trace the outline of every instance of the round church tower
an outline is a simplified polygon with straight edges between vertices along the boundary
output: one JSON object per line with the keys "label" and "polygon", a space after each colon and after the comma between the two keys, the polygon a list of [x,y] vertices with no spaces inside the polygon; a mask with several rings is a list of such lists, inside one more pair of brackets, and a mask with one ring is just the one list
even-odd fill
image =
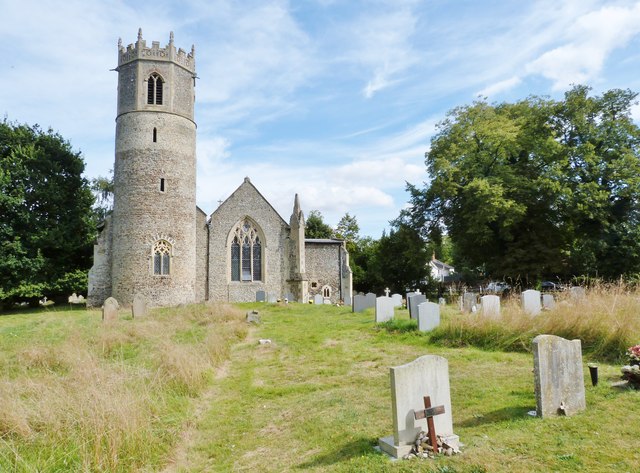
{"label": "round church tower", "polygon": [[196,125],[194,121],[195,81],[195,63],[193,46],[190,53],[175,48],[171,32],[168,45],[163,48],[155,41],[148,48],[139,29],[137,42],[124,48],[120,40],[118,46],[118,96],[115,147],[112,261],[112,294],[120,303],[131,304],[135,293],[142,294],[150,306],[167,306],[194,302],[196,270]]}

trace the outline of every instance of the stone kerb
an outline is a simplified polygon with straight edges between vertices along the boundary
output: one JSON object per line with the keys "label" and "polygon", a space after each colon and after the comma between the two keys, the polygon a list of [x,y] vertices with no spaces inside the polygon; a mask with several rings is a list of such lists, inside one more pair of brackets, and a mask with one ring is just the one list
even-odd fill
{"label": "stone kerb", "polygon": [[500,301],[500,297],[496,295],[486,295],[481,297],[481,312],[483,316],[491,318],[499,318],[501,309]]}
{"label": "stone kerb", "polygon": [[438,304],[426,301],[417,306],[418,322],[418,330],[423,332],[432,330],[440,325],[440,307]]}
{"label": "stone kerb", "polygon": [[390,368],[391,397],[392,405],[393,435],[379,439],[379,445],[382,450],[396,458],[400,458],[409,453],[418,433],[423,430],[427,430],[426,419],[415,420],[414,416],[415,410],[419,410],[424,408],[423,396],[430,396],[432,406],[444,405],[445,413],[433,417],[436,434],[445,438],[447,444],[458,446],[458,439],[453,432],[448,365],[447,359],[434,355],[425,355],[405,365]]}
{"label": "stone kerb", "polygon": [[521,295],[522,306],[525,313],[534,316],[540,314],[542,309],[541,302],[541,295],[540,291],[534,290],[525,290]]}
{"label": "stone kerb", "polygon": [[427,302],[426,296],[420,293],[416,293],[407,299],[407,305],[409,310],[409,314],[411,319],[417,320],[418,316],[418,308],[417,310],[418,305],[422,303]]}
{"label": "stone kerb", "polygon": [[542,307],[547,310],[553,310],[555,307],[555,300],[553,295],[551,294],[543,294],[542,297]]}
{"label": "stone kerb", "polygon": [[391,295],[394,307],[402,307],[402,295],[396,293]]}
{"label": "stone kerb", "polygon": [[381,323],[393,319],[394,315],[394,307],[392,298],[385,296],[380,297],[376,298],[375,311],[375,323]]}
{"label": "stone kerb", "polygon": [[116,299],[112,297],[108,297],[104,302],[102,309],[102,322],[112,322],[118,320],[118,313],[119,305]]}
{"label": "stone kerb", "polygon": [[581,340],[569,340],[553,335],[539,335],[533,339],[534,369],[534,375],[537,415],[541,417],[564,415],[569,416],[585,410],[586,406],[581,346]]}
{"label": "stone kerb", "polygon": [[145,298],[140,293],[136,293],[133,300],[132,307],[132,314],[133,318],[144,317],[147,313],[147,304]]}

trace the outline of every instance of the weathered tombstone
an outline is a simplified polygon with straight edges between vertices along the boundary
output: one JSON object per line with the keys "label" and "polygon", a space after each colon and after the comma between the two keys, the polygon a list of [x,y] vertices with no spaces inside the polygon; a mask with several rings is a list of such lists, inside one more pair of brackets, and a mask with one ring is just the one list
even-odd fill
{"label": "weathered tombstone", "polygon": [[104,302],[102,309],[102,318],[103,322],[107,322],[116,321],[118,318],[118,313],[119,305],[116,299],[112,297],[108,297]]}
{"label": "weathered tombstone", "polygon": [[256,302],[265,302],[266,300],[266,293],[264,290],[260,290],[256,292]]}
{"label": "weathered tombstone", "polygon": [[365,295],[365,300],[366,308],[374,308],[376,304],[376,294],[370,292],[366,294]]}
{"label": "weathered tombstone", "polygon": [[292,293],[288,293],[286,294],[285,295],[285,299],[289,302],[296,302],[295,297]]}
{"label": "weathered tombstone", "polygon": [[434,355],[425,355],[405,365],[390,368],[391,396],[392,403],[393,435],[379,439],[379,446],[385,452],[399,459],[409,453],[419,433],[427,428],[427,423],[425,419],[415,420],[415,412],[424,409],[424,397],[429,396],[433,406],[444,406],[444,413],[433,418],[436,432],[447,444],[456,449],[460,446],[458,436],[453,433],[448,367],[447,359]]}
{"label": "weathered tombstone", "polygon": [[251,310],[246,312],[246,321],[249,323],[259,324],[261,321],[259,314],[259,312],[255,310]]}
{"label": "weathered tombstone", "polygon": [[536,401],[536,411],[538,416],[543,417],[562,415],[570,416],[586,408],[581,346],[581,341],[577,339],[572,341],[553,335],[539,335],[533,339],[534,369],[534,374]]}
{"label": "weathered tombstone", "polygon": [[417,309],[418,305],[422,303],[427,302],[426,296],[419,293],[417,293],[407,299],[407,305],[409,309],[409,314],[411,319],[417,320],[418,316],[418,312]]}
{"label": "weathered tombstone", "polygon": [[78,298],[76,293],[75,292],[70,296],[68,298],[68,303],[71,304],[77,304],[78,302]]}
{"label": "weathered tombstone", "polygon": [[555,308],[555,300],[553,295],[551,294],[543,294],[542,297],[542,307],[547,310],[551,310]]}
{"label": "weathered tombstone", "polygon": [[418,331],[429,331],[437,327],[440,322],[440,307],[438,304],[426,301],[417,306]]}
{"label": "weathered tombstone", "polygon": [[534,290],[527,290],[523,291],[521,295],[522,305],[524,312],[530,315],[536,315],[540,314],[542,306],[541,305],[541,295],[540,291]]}
{"label": "weathered tombstone", "polygon": [[132,314],[133,318],[144,317],[147,312],[147,308],[146,301],[142,295],[137,293],[134,297],[132,305]]}
{"label": "weathered tombstone", "polygon": [[402,307],[402,298],[401,294],[396,293],[391,295],[391,298],[393,302],[394,307]]}
{"label": "weathered tombstone", "polygon": [[438,300],[438,304],[441,305],[446,305],[446,299],[444,297],[440,297]]}
{"label": "weathered tombstone", "polygon": [[80,304],[85,302],[85,299],[81,293],[77,298],[77,302]]}
{"label": "weathered tombstone", "polygon": [[323,298],[322,294],[315,294],[313,299],[315,304],[319,305],[324,304],[324,296]]}
{"label": "weathered tombstone", "polygon": [[475,312],[477,304],[477,294],[470,292],[465,292],[462,297],[462,311],[470,313]]}
{"label": "weathered tombstone", "polygon": [[353,312],[361,312],[365,310],[366,308],[366,301],[365,296],[358,294],[356,294],[353,298]]}
{"label": "weathered tombstone", "polygon": [[500,297],[496,295],[486,295],[481,297],[481,311],[483,316],[493,318],[498,318],[500,315]]}
{"label": "weathered tombstone", "polygon": [[570,293],[572,298],[579,301],[585,299],[586,297],[586,293],[584,288],[579,286],[575,286],[570,288]]}
{"label": "weathered tombstone", "polygon": [[384,322],[393,319],[394,315],[394,310],[393,301],[390,297],[382,296],[377,298],[376,297],[375,312],[375,322],[378,323]]}

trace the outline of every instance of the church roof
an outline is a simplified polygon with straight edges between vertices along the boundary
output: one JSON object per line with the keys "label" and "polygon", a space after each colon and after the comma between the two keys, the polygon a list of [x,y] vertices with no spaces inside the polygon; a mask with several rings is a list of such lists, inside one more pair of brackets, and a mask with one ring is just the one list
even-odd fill
{"label": "church roof", "polygon": [[324,239],[320,238],[322,239],[305,239],[305,243],[318,244],[342,244],[345,240],[329,238],[330,239]]}

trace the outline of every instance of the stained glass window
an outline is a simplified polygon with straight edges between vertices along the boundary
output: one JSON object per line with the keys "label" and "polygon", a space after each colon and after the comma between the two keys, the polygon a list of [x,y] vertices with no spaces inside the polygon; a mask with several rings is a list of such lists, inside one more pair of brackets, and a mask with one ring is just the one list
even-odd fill
{"label": "stained glass window", "polygon": [[233,231],[234,235],[231,246],[231,281],[261,281],[263,276],[262,265],[262,245],[255,225],[249,220],[245,219],[237,224]]}

